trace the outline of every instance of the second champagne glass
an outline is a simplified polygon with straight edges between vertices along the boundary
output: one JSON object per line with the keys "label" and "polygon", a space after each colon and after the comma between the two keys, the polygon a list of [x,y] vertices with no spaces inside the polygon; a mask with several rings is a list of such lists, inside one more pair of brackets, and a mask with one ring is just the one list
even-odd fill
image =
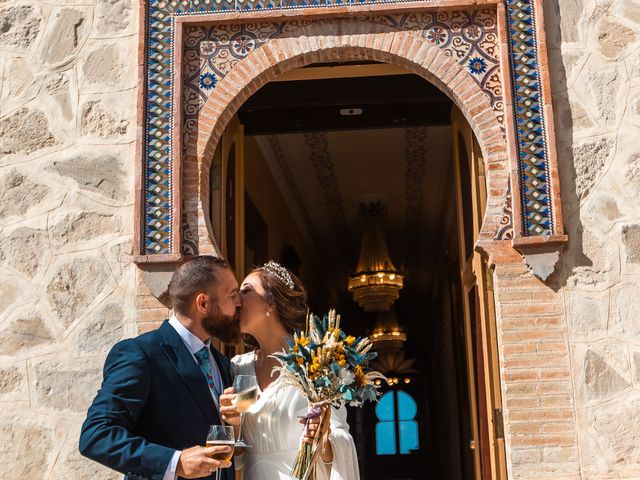
{"label": "second champagne glass", "polygon": [[245,414],[257,400],[258,394],[258,385],[256,375],[237,375],[234,379],[233,386],[235,393],[233,399],[233,404],[240,413],[240,426],[238,438],[236,444],[237,447],[251,447],[243,440],[243,419]]}
{"label": "second champagne glass", "polygon": [[[216,460],[231,461],[234,451],[235,444],[234,437],[234,430],[232,426],[220,425],[211,425],[206,442],[206,447],[219,446],[225,446],[230,447],[230,451],[218,453],[213,455],[212,458]],[[219,467],[216,471],[216,480],[221,480],[221,470]]]}

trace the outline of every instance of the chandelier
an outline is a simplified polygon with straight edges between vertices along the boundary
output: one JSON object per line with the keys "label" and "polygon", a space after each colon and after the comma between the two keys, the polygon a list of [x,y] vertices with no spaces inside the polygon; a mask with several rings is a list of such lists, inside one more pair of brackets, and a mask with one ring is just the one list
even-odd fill
{"label": "chandelier", "polygon": [[362,309],[368,312],[380,312],[389,310],[399,296],[399,292],[403,286],[403,276],[395,267],[389,255],[385,237],[380,220],[384,215],[386,209],[380,201],[375,201],[360,206],[360,214],[364,221],[364,226],[359,259],[355,273],[348,280],[348,290]]}
{"label": "chandelier", "polygon": [[370,337],[379,356],[370,364],[387,377],[389,385],[392,386],[401,382],[410,383],[412,374],[418,371],[412,367],[416,359],[406,357],[406,352],[403,344],[407,341],[407,335],[399,324],[393,309],[385,312],[379,312],[376,325]]}

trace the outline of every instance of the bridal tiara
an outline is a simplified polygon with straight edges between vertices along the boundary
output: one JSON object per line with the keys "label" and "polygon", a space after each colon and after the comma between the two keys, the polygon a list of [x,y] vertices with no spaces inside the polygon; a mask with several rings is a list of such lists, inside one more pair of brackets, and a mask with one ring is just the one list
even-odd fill
{"label": "bridal tiara", "polygon": [[261,268],[273,274],[292,290],[294,289],[295,285],[292,277],[290,272],[284,267],[278,263],[272,260],[264,264]]}

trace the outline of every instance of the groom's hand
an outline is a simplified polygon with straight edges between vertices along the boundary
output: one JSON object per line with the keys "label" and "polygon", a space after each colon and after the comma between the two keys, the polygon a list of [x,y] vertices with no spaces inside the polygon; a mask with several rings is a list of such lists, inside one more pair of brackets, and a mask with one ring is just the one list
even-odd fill
{"label": "groom's hand", "polygon": [[236,435],[238,434],[238,428],[240,424],[240,414],[233,404],[234,392],[234,387],[226,388],[223,393],[219,398],[221,416],[225,424],[235,427]]}
{"label": "groom's hand", "polygon": [[177,476],[189,479],[199,478],[208,476],[218,468],[227,468],[231,466],[231,462],[220,460],[216,460],[212,458],[213,455],[232,451],[231,448],[226,446],[220,446],[208,447],[196,446],[182,451],[178,463],[176,471]]}

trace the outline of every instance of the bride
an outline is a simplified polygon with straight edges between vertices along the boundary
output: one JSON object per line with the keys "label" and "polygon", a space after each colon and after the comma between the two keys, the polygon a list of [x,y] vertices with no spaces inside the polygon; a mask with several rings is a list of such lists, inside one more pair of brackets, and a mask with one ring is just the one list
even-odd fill
{"label": "bride", "polygon": [[[297,389],[281,385],[271,370],[279,363],[270,356],[286,348],[286,341],[296,329],[304,329],[307,310],[307,296],[301,281],[293,274],[275,262],[270,262],[252,271],[244,280],[241,286],[242,307],[240,321],[241,332],[251,334],[260,346],[254,351],[237,356],[232,359],[232,374],[237,375],[256,375],[259,392],[259,399],[244,416],[242,428],[244,439],[251,447],[235,457],[236,468],[242,468],[243,480],[288,480],[301,440],[310,443],[314,441],[318,428],[319,419],[311,419],[306,427],[301,419],[306,413],[308,402]],[[355,446],[348,427],[346,408],[332,408],[329,435],[324,435],[319,447],[320,454],[316,469],[316,480],[359,480],[359,474]],[[239,426],[239,414],[232,404],[233,390],[228,388],[220,398],[222,418],[227,424]]]}

